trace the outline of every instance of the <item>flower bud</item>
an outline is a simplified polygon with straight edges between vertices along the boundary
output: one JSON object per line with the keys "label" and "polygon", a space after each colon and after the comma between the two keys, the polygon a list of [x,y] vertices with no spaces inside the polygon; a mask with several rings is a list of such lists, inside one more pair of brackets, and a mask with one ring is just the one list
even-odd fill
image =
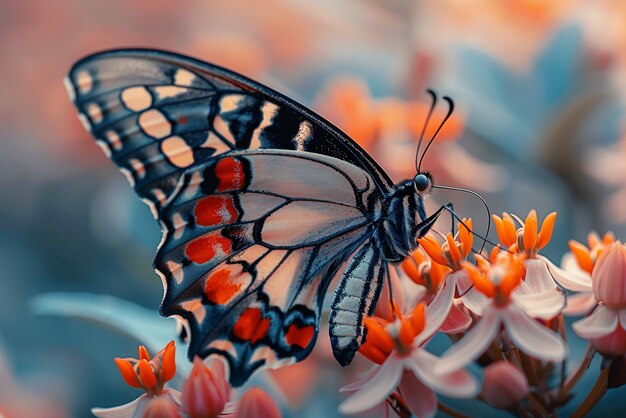
{"label": "flower bud", "polygon": [[281,418],[281,413],[278,407],[272,398],[268,394],[258,387],[252,387],[243,395],[239,401],[238,410],[236,416],[238,418]]}
{"label": "flower bud", "polygon": [[[224,409],[226,403],[230,396],[230,387],[225,379],[224,373],[219,370],[213,370],[208,367],[196,356],[191,372],[183,385],[181,398],[182,410],[191,418],[210,418],[217,417]],[[212,363],[218,368],[223,365],[220,361]]]}
{"label": "flower bud", "polygon": [[180,413],[179,406],[168,396],[159,396],[150,400],[148,404],[143,411],[142,418],[182,418],[182,414]]}
{"label": "flower bud", "polygon": [[618,322],[616,329],[611,333],[603,337],[592,339],[590,341],[592,345],[598,352],[607,357],[620,356],[626,354],[626,332]]}
{"label": "flower bud", "polygon": [[617,241],[608,246],[599,257],[592,272],[592,280],[593,292],[596,299],[601,302],[608,308],[617,310],[626,308],[626,248],[621,242]]}
{"label": "flower bud", "polygon": [[517,368],[506,361],[500,360],[486,367],[484,373],[484,379],[482,391],[482,395],[485,401],[490,405],[496,408],[507,408],[515,406],[529,394],[529,387],[525,375]]}

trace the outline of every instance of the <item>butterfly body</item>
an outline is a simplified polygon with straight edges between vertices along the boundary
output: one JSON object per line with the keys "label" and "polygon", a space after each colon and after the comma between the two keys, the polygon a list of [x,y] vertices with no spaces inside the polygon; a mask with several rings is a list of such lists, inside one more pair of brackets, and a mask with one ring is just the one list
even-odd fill
{"label": "butterfly body", "polygon": [[259,367],[300,361],[309,354],[317,337],[323,300],[331,283],[337,282],[329,319],[331,342],[336,359],[348,365],[364,338],[363,317],[373,313],[389,264],[403,259],[416,245],[415,239],[428,229],[422,194],[416,191],[414,179],[393,184],[385,172],[353,141],[321,117],[275,91],[222,68],[176,54],[151,50],[116,50],[93,55],[78,62],[68,76],[68,89],[82,121],[101,147],[125,175],[139,196],[150,206],[164,233],[155,260],[155,269],[163,281],[165,292],[160,313],[180,320],[190,337],[189,356],[221,355],[229,362],[231,384],[240,385]]}

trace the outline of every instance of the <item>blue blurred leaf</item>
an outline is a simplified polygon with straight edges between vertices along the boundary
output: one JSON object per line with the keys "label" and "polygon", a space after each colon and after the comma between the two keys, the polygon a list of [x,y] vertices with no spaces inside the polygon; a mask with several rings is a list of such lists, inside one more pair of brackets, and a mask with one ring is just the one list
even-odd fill
{"label": "blue blurred leaf", "polygon": [[453,74],[444,76],[444,82],[453,95],[470,110],[467,122],[468,128],[499,148],[515,160],[522,160],[534,155],[534,147],[542,138],[547,126],[568,100],[583,93],[584,61],[580,27],[573,25],[568,25],[559,29],[548,41],[544,48],[538,55],[530,70],[524,73],[519,73],[511,70],[490,55],[474,48],[466,46],[459,46],[456,51],[458,62]]}
{"label": "blue blurred leaf", "polygon": [[541,53],[535,62],[534,71],[537,81],[543,89],[543,101],[546,106],[556,105],[567,99],[574,89],[576,84],[582,77],[583,58],[582,54],[581,31],[579,27],[572,25],[568,25],[559,30]]}
{"label": "blue blurred leaf", "polygon": [[[163,348],[166,344],[177,336],[177,326],[175,320],[161,317],[155,310],[148,309],[128,301],[108,295],[98,295],[87,293],[67,293],[59,292],[38,295],[31,300],[31,305],[35,314],[64,316],[78,318],[93,321],[102,326],[112,328],[117,331],[127,335],[147,346],[151,353],[155,353]],[[266,373],[258,373],[243,387],[260,386],[282,405],[286,402],[285,396]],[[187,358],[187,344],[177,341],[176,359],[177,373],[181,376],[187,376],[191,369],[191,364]]]}
{"label": "blue blurred leaf", "polygon": [[[177,336],[177,326],[175,320],[163,318],[155,311],[112,296],[86,293],[59,293],[40,294],[31,300],[31,306],[36,314],[65,316],[84,319],[93,321],[102,326],[112,328],[117,331],[127,335],[146,345],[150,352],[154,353],[162,349],[166,344]],[[187,350],[187,345],[177,340],[176,360],[177,364],[177,373],[185,377],[188,373],[191,365],[186,356]]]}

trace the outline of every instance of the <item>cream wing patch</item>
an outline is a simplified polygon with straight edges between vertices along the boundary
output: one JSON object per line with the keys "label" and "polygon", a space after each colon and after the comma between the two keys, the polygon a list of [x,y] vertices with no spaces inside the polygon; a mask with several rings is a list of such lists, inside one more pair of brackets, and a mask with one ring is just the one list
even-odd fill
{"label": "cream wing patch", "polygon": [[171,135],[172,128],[171,124],[167,119],[163,113],[156,109],[151,109],[142,113],[139,118],[138,122],[142,130],[148,135],[156,139],[160,139]]}
{"label": "cream wing patch", "polygon": [[105,136],[107,139],[112,148],[117,151],[121,150],[122,146],[122,142],[120,136],[115,131],[111,130],[105,132]]}
{"label": "cream wing patch", "polygon": [[100,123],[103,119],[103,115],[102,110],[98,104],[94,103],[90,103],[87,107],[87,112],[91,120],[95,123]]}
{"label": "cream wing patch", "polygon": [[87,70],[83,70],[78,73],[76,77],[76,84],[80,93],[85,94],[89,92],[93,87],[94,82],[92,77]]}
{"label": "cream wing patch", "polygon": [[174,82],[176,85],[183,86],[190,86],[194,83],[193,82],[196,77],[193,73],[185,69],[180,68],[176,72],[174,78]]}
{"label": "cream wing patch", "polygon": [[141,111],[147,109],[151,106],[153,102],[152,97],[150,93],[145,87],[141,86],[137,86],[135,87],[131,87],[124,90],[121,95],[121,100],[126,108],[132,111]]}
{"label": "cream wing patch", "polygon": [[188,145],[184,139],[178,136],[173,136],[164,140],[161,144],[162,151],[172,165],[181,168],[185,168],[191,166],[194,162],[194,157],[192,148]]}

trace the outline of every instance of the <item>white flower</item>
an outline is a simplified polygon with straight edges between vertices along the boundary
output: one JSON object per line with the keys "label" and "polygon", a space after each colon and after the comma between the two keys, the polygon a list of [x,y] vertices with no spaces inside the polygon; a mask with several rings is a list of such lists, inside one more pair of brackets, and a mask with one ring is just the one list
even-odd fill
{"label": "white flower", "polygon": [[536,358],[548,361],[561,361],[567,356],[567,349],[561,338],[535,321],[534,318],[549,319],[558,314],[563,308],[563,295],[554,287],[548,286],[543,278],[547,271],[545,264],[539,260],[532,259],[525,262],[526,280],[522,282],[523,270],[521,258],[504,252],[491,264],[484,259],[479,259],[480,269],[468,263],[464,264],[475,286],[462,298],[467,307],[482,317],[474,327],[445,353],[435,367],[435,373],[445,374],[463,367],[480,357],[499,335],[502,326],[515,345],[523,352]]}
{"label": "white flower", "polygon": [[[350,397],[339,406],[339,412],[346,414],[360,414],[366,411],[374,410],[382,415],[386,413],[385,403],[388,396],[398,390],[413,414],[419,417],[429,417],[434,415],[437,409],[437,402],[435,392],[448,396],[466,398],[474,397],[479,391],[479,384],[473,376],[462,370],[454,370],[444,374],[434,374],[434,366],[439,359],[422,347],[440,327],[445,317],[437,315],[437,310],[446,309],[445,304],[439,303],[435,304],[436,310],[430,310],[422,303],[415,308],[410,316],[405,317],[395,305],[396,320],[390,321],[375,317],[366,317],[364,323],[368,331],[366,341],[359,350],[361,354],[380,365],[375,367],[360,380],[341,389],[345,393],[351,393]],[[454,290],[452,286],[444,288],[440,295],[451,302]],[[427,322],[425,316],[434,319]]]}

